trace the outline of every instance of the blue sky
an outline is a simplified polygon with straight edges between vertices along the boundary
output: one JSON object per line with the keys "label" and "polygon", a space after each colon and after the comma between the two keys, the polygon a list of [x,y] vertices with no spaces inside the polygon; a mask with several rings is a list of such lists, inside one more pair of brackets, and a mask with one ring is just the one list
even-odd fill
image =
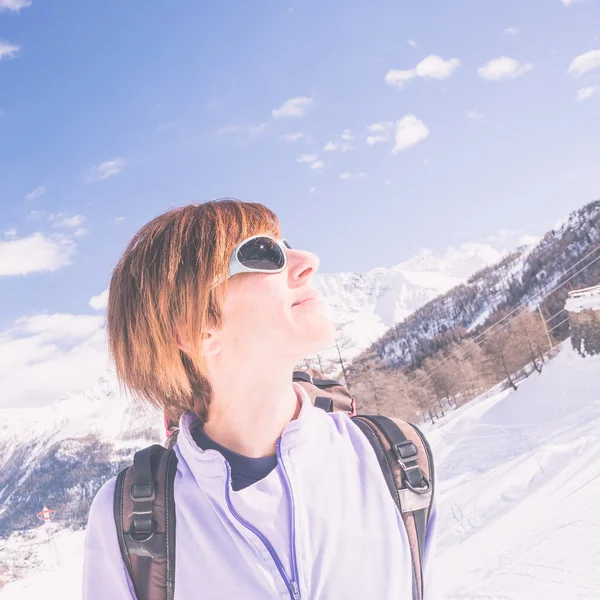
{"label": "blue sky", "polygon": [[[172,206],[226,196],[265,203],[279,213],[291,242],[319,253],[324,271],[361,271],[395,264],[427,247],[440,255],[449,246],[491,237],[503,229],[513,233],[503,243],[515,243],[522,233],[542,234],[560,217],[600,195],[600,0],[460,0],[431,2],[427,0],[317,1],[273,0],[201,2],[186,0],[167,2],[0,0],[0,355],[16,356],[12,344],[26,336],[45,336],[43,356],[70,349],[93,333],[101,318],[89,305],[90,298],[105,289],[113,266],[130,237],[146,221]],[[57,334],[57,316],[77,318],[72,333]]]}

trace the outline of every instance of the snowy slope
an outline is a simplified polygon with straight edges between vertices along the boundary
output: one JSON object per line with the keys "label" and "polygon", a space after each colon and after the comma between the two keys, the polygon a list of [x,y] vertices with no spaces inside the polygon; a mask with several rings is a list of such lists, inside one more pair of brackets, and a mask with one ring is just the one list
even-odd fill
{"label": "snowy slope", "polygon": [[[583,359],[571,350],[567,341],[559,355],[547,364],[541,375],[535,374],[523,382],[517,392],[501,392],[474,400],[436,424],[428,433],[437,461],[439,514],[437,573],[444,600],[576,600],[600,598],[600,523],[597,514],[597,499],[600,494],[600,357]],[[12,582],[0,589],[0,600],[51,600],[68,577],[68,586],[60,596],[66,600],[74,600],[80,597],[83,532],[60,531],[54,535],[55,544],[45,543],[32,550],[31,534],[15,534],[10,540],[11,553],[15,555],[31,552],[30,563],[40,566],[24,580]],[[0,565],[6,557],[0,551]],[[42,539],[46,532],[38,530]]]}
{"label": "snowy slope", "polygon": [[600,488],[600,357],[583,359],[573,351],[567,340],[562,351],[543,371],[524,381],[516,393],[504,392],[463,407],[439,427],[428,433],[439,463],[439,492],[440,524],[438,546],[438,573],[445,586],[447,600],[470,600],[485,598],[520,600],[539,598],[546,600],[600,599],[600,521],[596,515]]}
{"label": "snowy slope", "polygon": [[[75,531],[60,528],[51,523],[29,532],[12,536],[0,549],[0,599],[5,600],[22,600],[26,599],[45,600],[54,600],[58,597],[68,600],[81,599],[83,556],[82,550],[86,531]],[[3,589],[2,584],[3,578],[2,565],[7,566],[4,576],[9,583]],[[28,573],[26,577],[19,577],[25,569]]]}

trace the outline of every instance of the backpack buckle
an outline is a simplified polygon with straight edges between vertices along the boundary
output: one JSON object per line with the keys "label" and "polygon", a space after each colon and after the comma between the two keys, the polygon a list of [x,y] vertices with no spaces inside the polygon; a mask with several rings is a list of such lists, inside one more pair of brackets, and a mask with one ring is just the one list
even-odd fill
{"label": "backpack buckle", "polygon": [[392,446],[395,456],[402,470],[404,483],[409,490],[414,493],[420,495],[425,494],[430,491],[431,486],[430,482],[423,474],[417,462],[418,456],[418,448],[412,441],[407,440],[393,445]]}
{"label": "backpack buckle", "polygon": [[416,461],[418,457],[418,450],[416,445],[411,441],[407,440],[399,443],[392,446],[396,458],[400,463],[404,470],[407,468],[405,463],[409,462]]}
{"label": "backpack buckle", "polygon": [[135,503],[137,502],[154,501],[155,499],[155,490],[152,482],[144,484],[135,484],[135,483],[131,486],[130,495],[131,500]]}

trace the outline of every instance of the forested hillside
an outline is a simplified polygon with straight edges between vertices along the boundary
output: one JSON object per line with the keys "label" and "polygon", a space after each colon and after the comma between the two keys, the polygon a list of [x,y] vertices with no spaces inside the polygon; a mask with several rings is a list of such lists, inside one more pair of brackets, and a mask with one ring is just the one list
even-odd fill
{"label": "forested hillside", "polygon": [[448,404],[465,401],[491,385],[503,381],[514,386],[514,379],[542,369],[545,358],[555,344],[568,336],[568,322],[564,308],[569,290],[596,284],[600,281],[600,201],[595,201],[570,215],[564,223],[546,234],[536,246],[518,249],[495,265],[483,269],[462,284],[428,303],[390,330],[349,365],[343,365],[347,380],[371,410],[392,410],[410,418],[428,417],[433,420]]}

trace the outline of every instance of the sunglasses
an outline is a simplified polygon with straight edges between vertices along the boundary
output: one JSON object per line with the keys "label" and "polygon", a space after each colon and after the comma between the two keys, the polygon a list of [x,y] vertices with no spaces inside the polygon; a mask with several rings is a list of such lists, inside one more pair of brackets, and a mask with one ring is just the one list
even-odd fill
{"label": "sunglasses", "polygon": [[250,272],[261,273],[278,273],[282,271],[286,268],[287,262],[286,249],[291,249],[290,244],[285,240],[281,240],[265,235],[257,235],[246,239],[239,244],[233,251],[228,270],[228,278],[240,273]]}

